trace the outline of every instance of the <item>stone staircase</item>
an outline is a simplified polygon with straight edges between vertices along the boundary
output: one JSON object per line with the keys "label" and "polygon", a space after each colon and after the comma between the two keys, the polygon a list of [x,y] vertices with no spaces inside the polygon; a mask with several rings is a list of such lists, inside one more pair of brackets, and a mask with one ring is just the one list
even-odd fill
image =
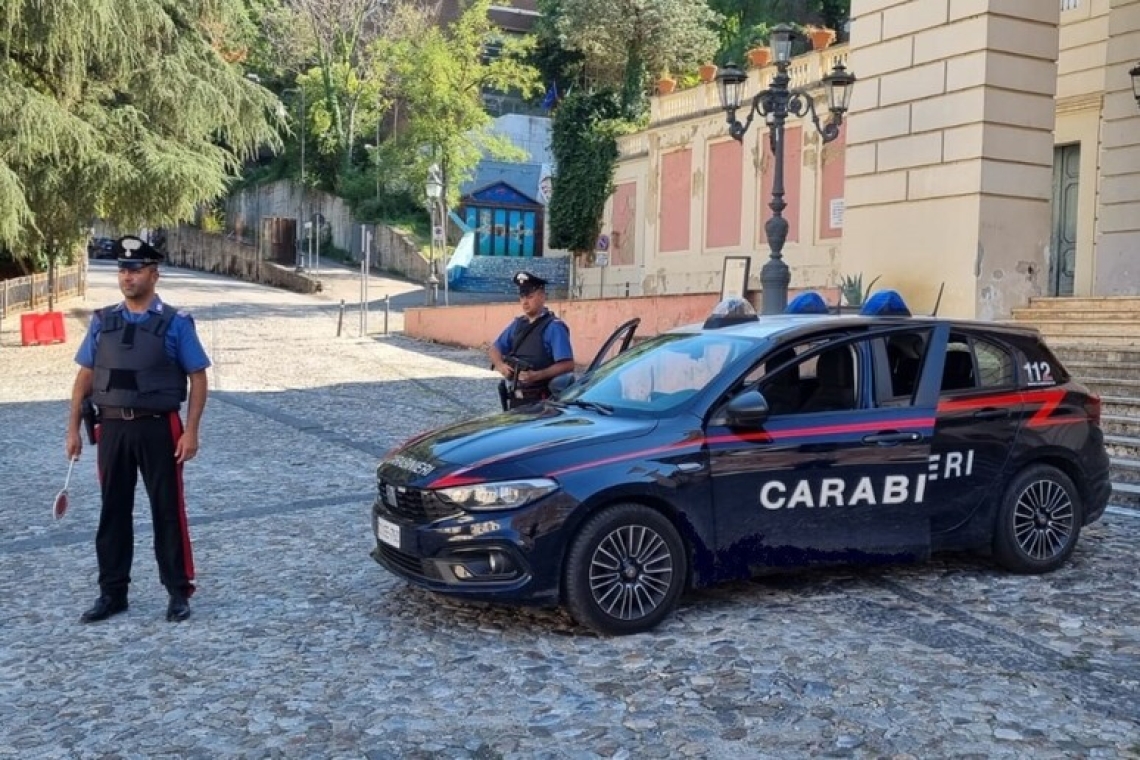
{"label": "stone staircase", "polygon": [[1102,424],[1112,465],[1113,494],[1109,503],[1140,508],[1140,297],[1101,297],[1097,298],[1033,298],[1028,307],[1013,310],[1014,321],[1035,325],[1072,375],[1102,397]]}
{"label": "stone staircase", "polygon": [[566,257],[497,257],[475,255],[468,266],[456,280],[450,283],[452,289],[458,291],[505,295],[508,300],[517,297],[517,289],[511,278],[516,271],[524,269],[548,280],[547,292],[550,299],[554,300],[567,297],[570,259]]}

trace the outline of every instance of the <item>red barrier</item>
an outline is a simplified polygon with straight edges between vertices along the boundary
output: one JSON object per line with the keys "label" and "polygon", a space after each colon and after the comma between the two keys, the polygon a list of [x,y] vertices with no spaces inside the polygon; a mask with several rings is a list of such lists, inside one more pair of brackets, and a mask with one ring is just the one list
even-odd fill
{"label": "red barrier", "polygon": [[62,342],[66,340],[62,312],[47,312],[38,314],[21,314],[21,341],[24,346]]}

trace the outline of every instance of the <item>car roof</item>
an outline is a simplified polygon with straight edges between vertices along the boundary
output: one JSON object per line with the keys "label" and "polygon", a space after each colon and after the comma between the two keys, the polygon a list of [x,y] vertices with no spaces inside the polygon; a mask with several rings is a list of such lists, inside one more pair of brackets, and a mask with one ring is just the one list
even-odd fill
{"label": "car roof", "polygon": [[808,335],[835,328],[902,327],[930,327],[947,324],[954,328],[998,335],[1003,334],[1034,338],[1039,338],[1039,331],[1033,326],[928,316],[868,316],[856,314],[779,314],[759,316],[754,320],[742,321],[718,327],[705,327],[702,322],[679,326],[668,331],[670,333],[713,333],[759,340],[777,338],[782,340]]}

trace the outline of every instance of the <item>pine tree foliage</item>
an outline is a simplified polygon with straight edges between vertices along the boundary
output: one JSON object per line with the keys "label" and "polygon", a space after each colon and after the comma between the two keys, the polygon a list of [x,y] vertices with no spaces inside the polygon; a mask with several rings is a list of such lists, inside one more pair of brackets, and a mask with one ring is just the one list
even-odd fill
{"label": "pine tree foliage", "polygon": [[5,0],[0,5],[0,42],[6,54],[0,66],[0,243],[18,259],[32,257],[38,250],[73,248],[97,217],[124,227],[167,224],[192,217],[198,205],[222,195],[244,161],[263,145],[277,145],[277,98],[244,76],[238,65],[255,33],[242,0]]}

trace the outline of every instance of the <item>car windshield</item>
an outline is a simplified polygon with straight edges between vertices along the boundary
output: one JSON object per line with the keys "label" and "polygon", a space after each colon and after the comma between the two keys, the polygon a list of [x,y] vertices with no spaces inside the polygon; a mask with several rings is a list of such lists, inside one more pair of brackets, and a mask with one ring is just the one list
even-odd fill
{"label": "car windshield", "polygon": [[744,353],[756,347],[756,340],[711,332],[701,333],[670,333],[657,336],[620,354],[577,382],[559,396],[559,403],[603,405],[617,413],[649,414],[655,416],[669,412],[683,404],[710,384],[723,370]]}

